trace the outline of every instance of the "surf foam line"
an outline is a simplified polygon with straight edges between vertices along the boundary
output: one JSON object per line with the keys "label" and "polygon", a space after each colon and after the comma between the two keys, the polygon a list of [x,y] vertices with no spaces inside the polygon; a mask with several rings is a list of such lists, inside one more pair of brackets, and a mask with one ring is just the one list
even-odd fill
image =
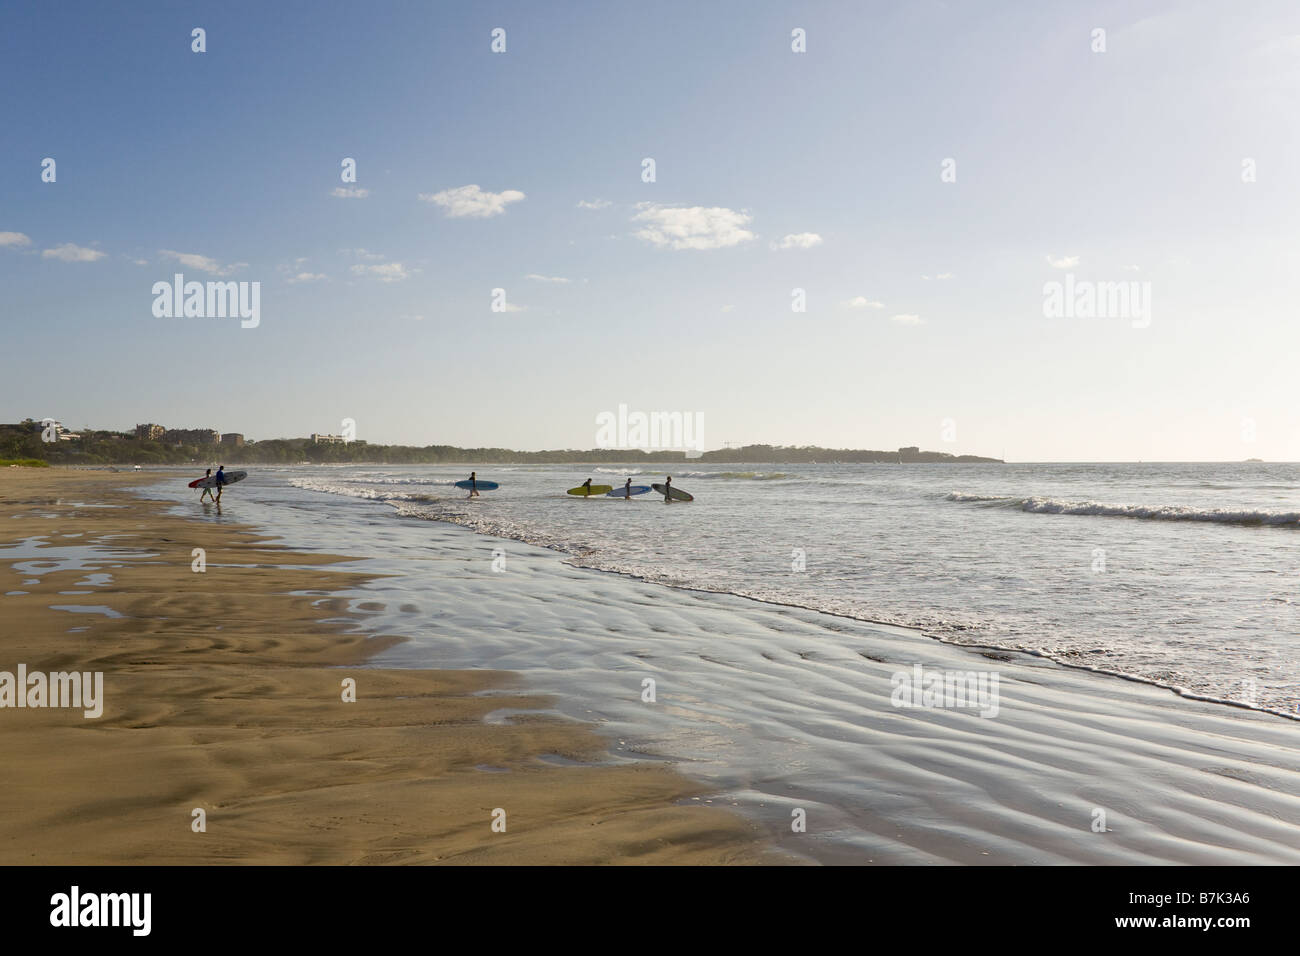
{"label": "surf foam line", "polygon": [[[442,500],[437,495],[417,494],[360,487],[352,483],[309,478],[289,478],[289,484],[302,490],[384,502],[395,502],[434,503]],[[448,480],[446,484],[450,489],[454,484]],[[423,482],[423,484],[434,484],[434,482]]]}
{"label": "surf foam line", "polygon": [[1016,644],[989,644],[962,638],[962,635],[988,630],[988,625],[941,621],[924,623],[904,618],[875,617],[862,613],[780,599],[726,587],[713,587],[697,582],[687,582],[640,569],[603,565],[591,559],[592,551],[589,547],[523,529],[509,522],[485,520],[481,515],[461,511],[437,513],[399,502],[388,502],[399,516],[454,524],[481,535],[510,539],[563,554],[568,564],[585,570],[615,574],[652,584],[698,593],[727,595],[772,606],[785,607],[863,623],[903,629],[937,642],[966,649],[1004,654],[1021,654],[1047,661],[1062,667],[1147,685],[1171,692],[1184,699],[1227,706],[1264,713],[1300,722],[1300,715],[1278,708],[1250,704],[1240,700],[1196,692],[1184,686],[1134,673],[1068,660],[1047,651]]}
{"label": "surf foam line", "polygon": [[1149,520],[1196,522],[1300,528],[1300,512],[1276,512],[1248,509],[1201,509],[1173,506],[1113,505],[1090,501],[1067,501],[1035,496],[1028,497],[972,495],[955,492],[946,495],[948,501],[1014,509],[1028,513],[1085,516],[1120,517]]}

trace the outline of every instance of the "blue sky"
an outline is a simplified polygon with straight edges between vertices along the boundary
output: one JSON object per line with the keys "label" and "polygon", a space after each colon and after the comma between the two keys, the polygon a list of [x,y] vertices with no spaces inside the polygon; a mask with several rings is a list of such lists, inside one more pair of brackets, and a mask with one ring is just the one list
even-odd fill
{"label": "blue sky", "polygon": [[[1297,201],[1300,14],[1293,3],[559,3],[9,3],[0,11],[0,76],[8,93],[0,130],[0,311],[4,349],[0,420],[51,415],[70,425],[213,427],[259,439],[337,431],[346,417],[368,441],[549,448],[594,446],[597,414],[619,408],[701,415],[705,440],[889,448],[905,445],[1026,460],[1300,459],[1300,414],[1296,400]],[[261,324],[244,330],[237,319],[154,317],[152,286],[179,271],[188,279],[260,282]],[[1150,282],[1149,324],[1122,317],[1046,318],[1042,288],[1070,273],[1080,282]],[[356,186],[339,180],[343,157],[357,160]],[[491,195],[478,208],[462,200],[469,185]],[[206,29],[207,52],[191,52],[192,28]],[[506,29],[506,53],[490,52],[493,28]],[[792,29],[807,31],[807,53],[791,52]],[[43,158],[57,160],[57,182],[41,182]],[[806,289],[807,312],[791,311],[792,289]],[[518,311],[491,311],[496,287]],[[656,160],[656,182],[642,182],[642,158]],[[956,160],[956,182],[941,181],[941,162]],[[1254,160],[1257,181],[1242,182],[1242,160]],[[1091,51],[1096,27],[1105,28],[1106,52]]]}

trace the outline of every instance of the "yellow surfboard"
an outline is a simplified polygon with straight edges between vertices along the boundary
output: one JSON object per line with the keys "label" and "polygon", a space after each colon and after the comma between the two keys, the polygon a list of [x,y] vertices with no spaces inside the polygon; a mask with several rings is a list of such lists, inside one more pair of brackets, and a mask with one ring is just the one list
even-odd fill
{"label": "yellow surfboard", "polygon": [[614,489],[609,485],[598,485],[592,484],[589,489],[579,486],[568,490],[566,494],[579,497],[592,497],[605,495]]}

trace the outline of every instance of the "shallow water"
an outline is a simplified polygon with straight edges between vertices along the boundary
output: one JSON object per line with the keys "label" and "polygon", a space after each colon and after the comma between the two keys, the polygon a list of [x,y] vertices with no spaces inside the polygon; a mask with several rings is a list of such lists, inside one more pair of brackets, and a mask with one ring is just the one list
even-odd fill
{"label": "shallow water", "polygon": [[[579,559],[598,563],[616,549],[624,561],[674,552],[666,538],[695,549],[682,575],[710,570],[701,553],[721,554],[720,571],[743,574],[746,554],[736,554],[728,521],[696,506],[713,498],[705,478],[682,484],[701,500],[692,505],[546,498],[466,503],[424,476],[415,490],[400,474],[290,469],[255,473],[225,503],[221,517],[274,531],[288,546],[353,555],[340,569],[392,575],[343,594],[366,632],[409,637],[373,661],[374,666],[499,668],[523,673],[530,690],[553,693],[556,714],[594,722],[610,740],[613,758],[665,756],[758,819],[785,845],[823,860],[894,862],[1299,862],[1300,768],[1293,721],[1183,700],[1164,690],[1061,667],[1050,660],[943,644],[911,631],[718,593],[690,590],[579,567],[563,553],[402,512],[412,500],[372,494],[383,486],[471,520],[551,522],[572,540],[599,544]],[[986,718],[971,709],[901,709],[891,703],[892,680],[917,666],[1001,675],[1001,711]],[[1122,804],[1134,819],[1105,841],[1089,831],[1090,808]],[[569,470],[492,473],[504,486],[577,484]],[[1137,519],[1048,516],[1009,510],[1013,522],[1122,522],[1139,526]],[[173,483],[147,493],[175,501],[178,514],[206,514]],[[790,814],[799,809],[815,823],[805,844],[788,834]],[[923,507],[953,515],[972,513],[936,490]],[[829,592],[853,593],[853,575],[822,570]],[[718,508],[761,510],[756,495]],[[885,580],[866,578],[870,601],[883,595]],[[1252,529],[1285,543],[1289,530],[1273,527]],[[608,543],[615,527],[640,548]],[[310,480],[361,494],[297,487]],[[786,571],[791,586],[810,587],[808,578]],[[878,529],[856,528],[847,535],[883,537]],[[655,527],[660,537],[630,535],[637,527]],[[646,701],[647,680],[654,680],[654,701]]]}
{"label": "shallow water", "polygon": [[464,469],[368,466],[261,469],[240,490],[242,503],[275,505],[279,516],[338,514],[348,500],[383,502],[398,516],[454,522],[478,531],[560,550],[578,565],[635,575],[648,581],[731,593],[912,628],[946,641],[1030,650],[1072,664],[1145,678],[1190,694],[1242,702],[1294,716],[1300,703],[1300,568],[1295,559],[1300,538],[1300,466],[1260,464],[1063,465],[800,465],[691,467],[674,475],[675,484],[697,495],[695,503],[666,505],[653,493],[632,500],[571,498],[561,493],[587,477],[608,484],[662,480],[663,476],[600,466],[588,473],[570,466],[511,466],[481,470],[503,486],[470,502],[450,484],[465,477]]}

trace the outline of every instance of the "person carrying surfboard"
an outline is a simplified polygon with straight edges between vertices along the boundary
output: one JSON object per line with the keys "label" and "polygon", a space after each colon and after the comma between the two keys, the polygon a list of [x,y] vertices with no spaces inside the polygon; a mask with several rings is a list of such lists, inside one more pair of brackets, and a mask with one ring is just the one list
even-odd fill
{"label": "person carrying surfboard", "polygon": [[225,482],[224,465],[219,465],[214,481],[217,492],[214,500],[219,504],[222,492]]}
{"label": "person carrying surfboard", "polygon": [[592,479],[590,477],[584,481],[581,487],[584,491],[584,496],[590,497],[591,491],[591,483]]}
{"label": "person carrying surfboard", "polygon": [[[201,504],[205,496],[212,497],[215,502],[215,497],[213,494],[211,485],[205,485],[202,489],[200,500]],[[207,468],[205,474],[204,479],[210,478],[212,474],[212,468]]]}
{"label": "person carrying surfboard", "polygon": [[671,495],[672,489],[671,485],[672,481],[671,475],[666,477],[664,492],[664,497],[665,503],[671,503],[672,499]]}
{"label": "person carrying surfboard", "polygon": [[479,496],[479,493],[477,489],[476,478],[476,472],[472,471],[469,477],[470,487],[470,492],[467,498]]}
{"label": "person carrying surfboard", "polygon": [[625,492],[624,497],[626,501],[630,502],[632,494],[631,491],[631,479],[630,477],[626,479],[624,491]]}

